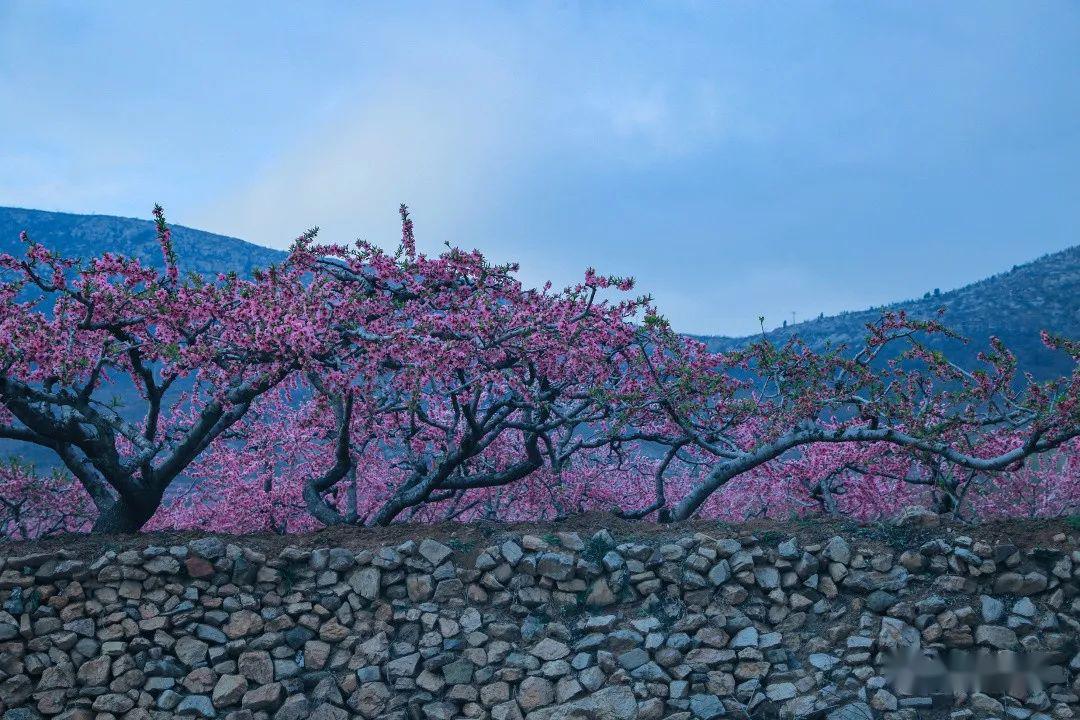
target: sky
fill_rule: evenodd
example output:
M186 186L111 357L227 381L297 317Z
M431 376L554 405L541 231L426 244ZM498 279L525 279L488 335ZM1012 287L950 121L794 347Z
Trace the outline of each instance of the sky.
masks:
M766 325L873 306L960 286L1080 241L1080 2L1025 2L546 2L438 3L268 2L102 3L0 0L0 205L142 217L159 201L173 222L282 248L305 229L318 224L326 241L371 240L392 248L399 236L397 205L411 205L420 247L435 253L446 243L480 249L495 261L519 260L526 283L573 284L590 265L605 273L634 276L680 331L742 335Z

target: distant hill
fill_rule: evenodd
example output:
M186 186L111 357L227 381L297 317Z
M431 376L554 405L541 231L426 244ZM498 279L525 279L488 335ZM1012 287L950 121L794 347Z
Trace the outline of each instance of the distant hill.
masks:
M1043 329L1080 339L1080 245L1040 258L989 278L948 292L930 293L920 299L898 302L888 306L823 317L769 330L766 335L775 342L782 342L796 334L815 348L841 343L856 346L865 335L865 324L875 321L885 309L904 309L915 317L932 318L940 307L946 308L944 322L971 341L966 345L939 340L934 343L938 348L949 351L969 366L974 363L977 352L986 348L989 336L998 336L1016 353L1020 368L1042 379L1071 370L1069 358L1047 350L1038 336ZM714 350L732 349L756 339L758 335L750 337L698 336Z
M90 257L107 251L135 258L153 267L161 267L163 262L152 221L148 220L99 215L84 215L0 207L0 252L18 254L23 251L18 234L24 230L36 241L67 256ZM253 269L281 261L285 256L284 252L233 238L173 224L173 239L182 272L194 271L206 277L233 270L247 276Z

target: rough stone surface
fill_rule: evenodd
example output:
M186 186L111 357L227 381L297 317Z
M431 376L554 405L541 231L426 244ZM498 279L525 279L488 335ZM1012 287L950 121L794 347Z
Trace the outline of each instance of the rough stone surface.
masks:
M360 549L292 545L265 553L254 540L201 536L182 545L30 552L13 543L0 552L0 720L154 720L178 717L235 720L454 720L710 720L717 718L860 720L1080 720L1080 553L1075 532L1042 544L965 537L914 512L887 531L905 537L904 543L870 540L866 534L823 532L814 537L768 538L746 530L672 531L661 536L617 537L607 530L595 533L499 530L476 546L438 535ZM1044 688L972 688L953 699L893 683L888 672L890 653L924 651L1045 653Z

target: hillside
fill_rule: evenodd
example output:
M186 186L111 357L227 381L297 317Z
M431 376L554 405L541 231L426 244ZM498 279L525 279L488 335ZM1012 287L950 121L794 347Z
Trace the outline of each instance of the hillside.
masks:
M865 335L865 325L876 320L884 309L904 309L916 317L933 317L942 306L946 309L945 322L971 341L967 345L938 340L935 346L955 353L966 363L973 364L977 352L986 347L988 338L996 335L1016 352L1021 368L1043 378L1071 370L1068 358L1047 350L1040 342L1039 333L1044 329L1073 337L1080 337L1080 245L1045 256L984 280L953 290L887 306L823 317L768 331L768 338L781 343L796 334L818 349L828 344L858 344ZM715 351L741 346L760 336L740 338L705 336L701 338Z
M107 251L135 258L158 268L162 263L161 252L155 238L154 224L148 220L98 215L84 215L0 207L0 252L19 254L23 251L18 234L25 229L33 240L69 256L87 257ZM246 275L255 268L283 260L285 253L237 239L173 224L173 236L183 272L192 271L208 276L224 271L234 270Z

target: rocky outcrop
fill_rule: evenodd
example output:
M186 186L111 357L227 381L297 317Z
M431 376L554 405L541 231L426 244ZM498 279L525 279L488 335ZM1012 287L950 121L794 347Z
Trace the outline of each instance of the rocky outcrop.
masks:
M914 547L894 548L847 534L811 541L718 530L711 532L676 531L665 537L614 537L608 532L498 533L480 546L466 546L438 536L363 549L286 547L267 552L251 539L206 537L175 545L146 545L85 558L77 545L53 552L6 551L0 563L0 696L4 719L54 717L69 720L99 718L364 719L639 720L766 717L862 720L866 718L985 717L1040 720L1075 717L1080 689L1080 556L1075 537L1058 536L1047 548L968 538L945 529ZM1025 682L938 685L907 672L917 656L976 650L1038 660L1038 675Z

